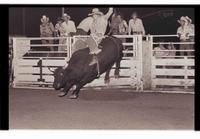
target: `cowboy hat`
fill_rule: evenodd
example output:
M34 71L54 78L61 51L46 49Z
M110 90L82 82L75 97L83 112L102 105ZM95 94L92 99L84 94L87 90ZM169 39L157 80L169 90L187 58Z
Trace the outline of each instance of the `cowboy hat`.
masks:
M192 23L192 20L187 16L185 16L185 17L189 23Z
M63 20L65 16L66 17L69 19L72 18L66 13L64 13L62 17Z
M95 15L95 14L98 15L103 15L103 13L99 11L99 9L98 8L94 8L93 10L92 8L92 13L89 13L88 16Z
M188 21L183 15L178 21L177 19L178 23L181 23L181 21L188 22Z
M49 18L45 15L43 15L41 19L41 21L42 23L46 21L47 23L49 20Z

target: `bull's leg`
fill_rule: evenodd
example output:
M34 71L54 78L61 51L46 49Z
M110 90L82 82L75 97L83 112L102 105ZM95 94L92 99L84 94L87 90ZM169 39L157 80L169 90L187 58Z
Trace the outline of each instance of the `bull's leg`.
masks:
M116 63L116 68L114 74L115 78L119 78L120 66L121 59L120 61L119 59Z
M78 84L76 84L76 88L73 92L71 96L68 98L73 99L79 98L78 97L79 93L81 88L88 83L89 83L95 79L96 78L96 74L91 73L90 71L89 73L84 76Z
M85 84L79 83L81 84L76 84L76 88L70 96L69 98L72 99L77 99L79 94L80 90L86 83Z
M109 73L110 75L111 68L107 70L105 75L104 82L106 84L108 84L110 82L110 78Z
M67 83L62 91L62 93L61 91L58 95L59 97L63 97L63 96L67 95L68 92L74 84L75 83Z

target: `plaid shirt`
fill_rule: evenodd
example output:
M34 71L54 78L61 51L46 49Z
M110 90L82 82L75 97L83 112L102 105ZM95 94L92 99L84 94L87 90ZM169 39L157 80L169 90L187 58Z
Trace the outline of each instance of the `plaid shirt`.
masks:
M52 23L51 22L46 24L41 24L40 27L40 31L41 37L51 37L54 31L54 27Z
M180 26L177 30L177 34L179 35L180 39L181 40L185 40L189 39L189 35L193 35L194 33L194 31L190 26L186 25L184 26Z

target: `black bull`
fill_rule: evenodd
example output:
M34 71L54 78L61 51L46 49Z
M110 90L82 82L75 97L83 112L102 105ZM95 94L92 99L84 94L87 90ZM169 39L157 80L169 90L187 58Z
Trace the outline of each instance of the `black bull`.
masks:
M89 54L89 48L84 48L73 53L73 54L68 63L68 64L67 68L63 69L62 67L57 68L54 72L54 80L53 87L57 90L63 89L59 96L65 96L71 88L72 88L75 84L76 88L70 97L71 98L77 98L80 90L83 86L97 78L98 73L97 68L97 64L90 66L89 65L92 59L92 55ZM117 77L119 76L120 63L122 58L122 52L123 48L121 40L112 36L109 36L102 40L102 41L100 45L102 46L102 51L97 55L99 64L99 71L102 75L105 71L106 73L105 78L105 82L109 82L110 79L109 74L111 69L115 62L116 64L116 68L114 73L116 78Z

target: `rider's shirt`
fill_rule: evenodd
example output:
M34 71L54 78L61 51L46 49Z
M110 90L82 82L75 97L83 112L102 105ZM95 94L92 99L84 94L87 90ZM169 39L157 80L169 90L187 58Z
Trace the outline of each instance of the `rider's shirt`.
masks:
M88 32L89 31L91 27L93 22L93 18L92 17L88 17L84 19L83 19L78 26L77 29L82 29L86 32Z
M95 33L103 35L105 34L108 23L107 18L103 17L105 16L101 16L99 17L93 21L91 29L91 34L97 34Z

